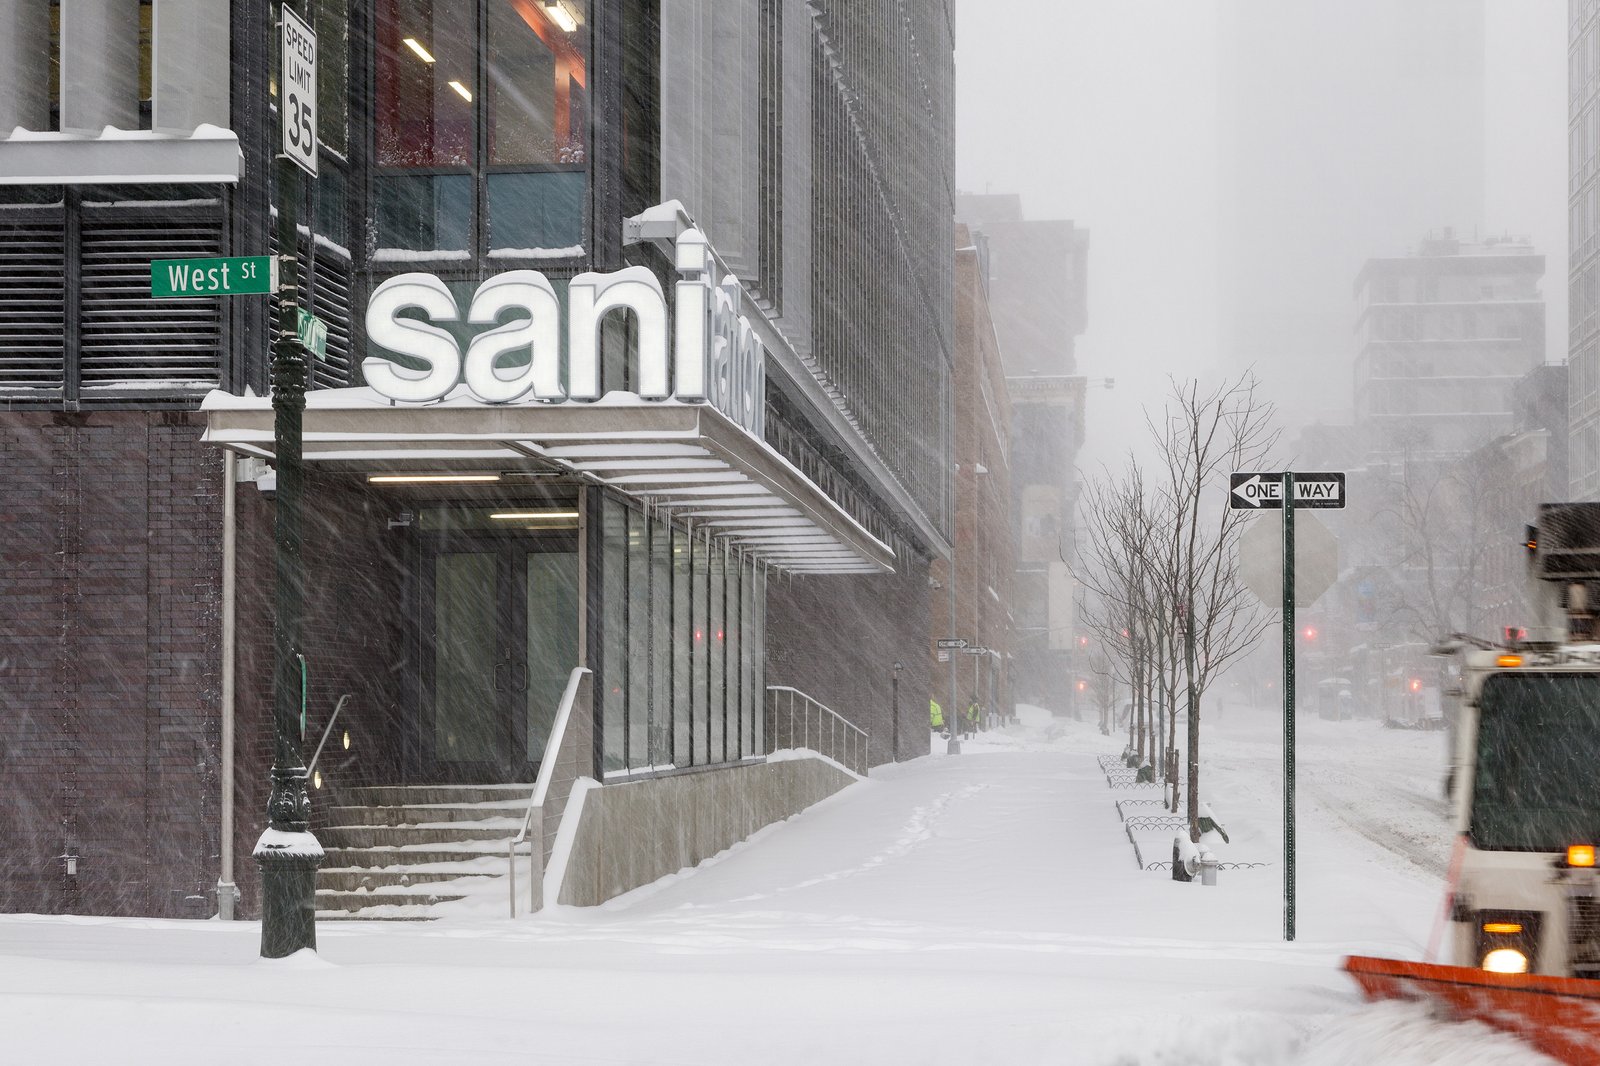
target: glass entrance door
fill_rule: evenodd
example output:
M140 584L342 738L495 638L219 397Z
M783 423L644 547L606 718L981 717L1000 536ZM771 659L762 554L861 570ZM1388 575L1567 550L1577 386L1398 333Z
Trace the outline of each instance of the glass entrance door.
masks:
M510 699L518 678L511 639L515 629L515 605L508 586L505 553L496 551L446 551L433 556L431 591L431 663L431 707L425 711L421 740L425 760L432 763L433 776L444 781L498 781L518 779L514 757L517 748Z
M485 783L533 781L544 753L569 673L578 663L578 547L575 532L502 535L454 531L432 540L421 577L422 661L418 664L421 696L417 726L418 781Z

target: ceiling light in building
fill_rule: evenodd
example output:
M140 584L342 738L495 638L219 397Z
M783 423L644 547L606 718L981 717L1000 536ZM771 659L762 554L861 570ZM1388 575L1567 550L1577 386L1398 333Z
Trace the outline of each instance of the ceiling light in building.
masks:
M512 521L545 520L575 520L579 516L577 511L518 511L491 513L489 517L493 520Z
M451 80L447 84L460 95L466 101L471 102L472 98L471 92L458 80Z
M564 32L571 33L578 29L579 21L576 12L566 0L543 0L543 6L548 17L560 27Z
M435 63L435 59L423 46L416 38L408 37L404 39L403 43L421 59L425 63L431 64Z
M500 474L385 474L385 475L368 475L368 482L374 484L450 483L495 482L500 480Z

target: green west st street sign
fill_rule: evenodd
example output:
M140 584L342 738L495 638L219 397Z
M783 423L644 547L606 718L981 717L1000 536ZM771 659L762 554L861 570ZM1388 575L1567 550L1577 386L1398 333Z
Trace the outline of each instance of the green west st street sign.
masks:
M174 259L154 260L151 264L151 298L189 298L215 296L260 295L276 292L278 288L277 258L273 256L249 256L245 257Z
M159 299L192 298L216 296L264 295L277 292L279 287L278 259L273 256L248 256L243 257L175 259L154 260L151 264L151 297ZM302 309L297 308L297 336L302 346L319 358L325 359L328 333L326 323Z

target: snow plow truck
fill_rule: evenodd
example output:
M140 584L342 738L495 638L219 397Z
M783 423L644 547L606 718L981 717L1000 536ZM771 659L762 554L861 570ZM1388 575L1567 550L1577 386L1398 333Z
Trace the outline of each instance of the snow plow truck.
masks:
M1447 965L1353 956L1344 965L1369 999L1426 999L1454 1017L1473 1018L1518 1035L1546 1054L1566 1063L1600 1064L1600 674L1600 503L1542 504L1526 538L1534 626L1509 628L1499 645L1477 643L1461 652L1462 701L1456 728L1451 776L1456 835L1443 908Z

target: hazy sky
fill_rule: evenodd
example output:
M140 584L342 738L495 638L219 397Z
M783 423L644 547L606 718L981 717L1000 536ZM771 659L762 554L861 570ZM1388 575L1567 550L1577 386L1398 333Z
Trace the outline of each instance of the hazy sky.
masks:
M1365 256L1402 254L1431 228L1529 234L1546 257L1547 360L1564 361L1566 309L1566 0L1483 0L1479 19L1474 0L957 0L957 186L965 191L1019 192L1030 218L1070 218L1090 229L1088 330L1078 343L1078 371L1093 378L1115 377L1116 388L1089 392L1087 463L1112 457L1139 441L1140 408L1159 401L1168 374L1216 376L1251 359L1290 422L1348 419L1355 308L1350 286ZM1440 89L1461 84L1462 69L1481 94Z

